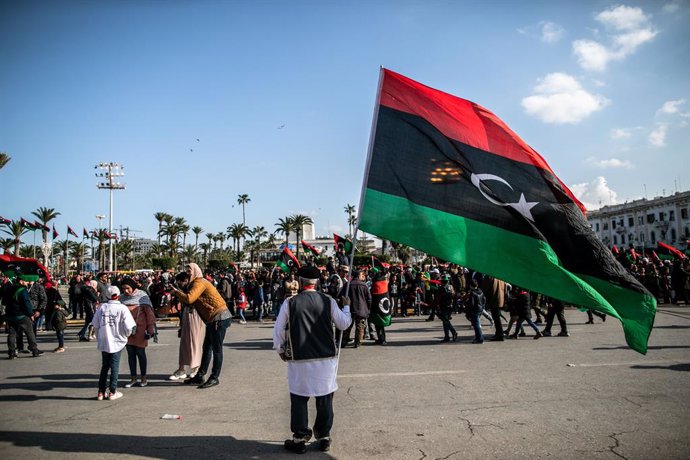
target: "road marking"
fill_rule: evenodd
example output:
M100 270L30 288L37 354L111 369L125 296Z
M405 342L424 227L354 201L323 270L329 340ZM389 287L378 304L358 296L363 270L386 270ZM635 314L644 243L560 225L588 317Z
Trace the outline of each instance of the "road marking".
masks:
M681 364L676 361L670 361L666 360L664 361L648 361L628 362L606 363L587 363L575 364L570 367L594 367L617 366L633 366L638 365L642 366L647 365L672 364Z
M436 371L414 372L402 372L380 373L358 374L339 374L338 377L341 378L358 378L381 377L413 376L441 375L453 374L457 374L467 372L464 370L447 370L445 371Z

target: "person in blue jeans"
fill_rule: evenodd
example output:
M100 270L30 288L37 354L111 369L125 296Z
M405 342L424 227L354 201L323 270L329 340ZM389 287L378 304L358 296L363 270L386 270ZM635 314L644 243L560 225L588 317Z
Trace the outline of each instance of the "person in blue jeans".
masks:
M119 301L120 293L119 288L111 285L108 289L110 301L101 305L94 316L92 323L94 328L98 344L97 348L102 354L102 364L99 378L97 399L100 401L104 399L114 400L123 397L122 393L117 390L118 382L120 358L122 350L126 346L128 338L135 329L136 323L128 308ZM108 374L110 374L109 395L106 391L106 387Z
M514 286L512 291L514 294L515 313L517 317L517 326L514 334L509 337L512 339L517 339L522 326L523 321L527 323L536 333L533 339L538 339L543 336L539 329L531 319L530 314L530 295L528 291L518 286Z
M474 330L475 337L472 343L477 344L482 344L484 339L481 327L480 319L484 310L485 302L485 297L478 284L477 279L471 279L470 290L466 298L466 315Z

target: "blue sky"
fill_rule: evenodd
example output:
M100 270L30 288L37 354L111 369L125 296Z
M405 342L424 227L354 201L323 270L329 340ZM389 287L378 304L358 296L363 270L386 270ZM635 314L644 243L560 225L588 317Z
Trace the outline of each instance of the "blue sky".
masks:
M547 160L553 169L590 208L690 188L690 1L623 2L593 1L514 2L510 1L257 1L2 1L0 5L0 148L13 158L0 174L3 193L0 215L12 219L27 217L40 206L54 208L62 214L54 221L63 239L66 226L96 228L98 214L108 214L108 192L96 189L95 165L105 160L125 164L127 190L115 193L114 225L139 230L135 235L156 238L155 212L166 211L214 234L243 219L236 196L248 193L247 224L274 230L278 218L297 213L312 215L318 235L347 232L345 204L358 205L373 113L380 65L423 83L473 101L493 111Z

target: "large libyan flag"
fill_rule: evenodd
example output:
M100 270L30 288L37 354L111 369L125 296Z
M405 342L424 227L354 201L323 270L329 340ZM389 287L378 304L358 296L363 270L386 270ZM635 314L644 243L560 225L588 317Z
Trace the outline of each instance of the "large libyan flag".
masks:
M366 232L422 250L430 254L566 302L600 311L621 320L629 347L645 354L656 311L655 298L615 260L610 250L597 239L584 215L584 208L549 167L545 160L490 111L474 103L428 87L396 73L383 69L358 227Z

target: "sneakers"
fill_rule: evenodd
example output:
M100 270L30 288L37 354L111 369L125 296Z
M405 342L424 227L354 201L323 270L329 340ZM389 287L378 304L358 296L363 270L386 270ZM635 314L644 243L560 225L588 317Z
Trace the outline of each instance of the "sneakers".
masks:
M38 357L44 354L44 352L38 349L34 349L36 350L33 350L32 355L34 357Z
M140 387L146 387L147 385L148 384L146 379L142 379L138 384L137 386Z
M110 393L109 397L107 398L111 401L121 398L123 395L121 392L117 391L113 392L115 393Z
M91 341L87 338L83 336L79 336L79 342L88 342Z
M188 376L184 370L180 371L178 370L173 373L169 378L169 380L175 381L179 380L183 380L187 378Z
M128 383L124 385L124 388L130 388L137 384L137 380L135 379L131 379Z
M97 396L97 400L99 401L103 401L104 397L104 394L101 392L99 392Z
M540 338L544 335L542 333L538 331L534 337L535 340Z
M18 358L18 354L16 352L14 353L10 353L8 357L8 359L13 360L11 359L16 359Z
M240 320L239 323L242 324L246 324L246 320Z
M54 353L61 353L65 351L65 348L63 347L58 347L53 350Z
M453 332L452 335L452 341L455 342L457 340L458 336L457 332Z
M295 453L302 454L306 453L306 440L301 440L297 441L293 439L285 440L284 445L285 449Z
M569 333L565 331L561 331L558 335L560 337L569 337L570 335Z

